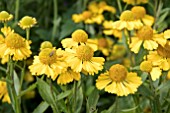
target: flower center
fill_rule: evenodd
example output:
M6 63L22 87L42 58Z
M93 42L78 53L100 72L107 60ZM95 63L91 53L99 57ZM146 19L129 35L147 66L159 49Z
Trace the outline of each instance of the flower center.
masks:
M83 43L87 41L88 37L87 33L83 30L79 29L75 31L72 33L72 39L77 42L82 42Z
M144 40L148 40L152 39L153 35L153 31L151 27L147 26L144 26L138 31L137 36L140 38L138 39Z
M76 49L76 51L77 57L81 60L88 61L93 57L94 53L93 49L91 47L82 45L80 46Z
M47 48L53 48L53 47L52 43L48 41L43 41L45 42L41 43L40 50Z
M152 68L152 62L150 61L143 61L140 65L140 70L146 72L151 72Z
M22 25L26 26L30 26L30 25L34 24L34 22L32 18L28 16L26 16L22 18Z
M98 46L100 47L104 47L104 48L108 46L108 43L106 39L105 38L102 38L98 39Z
M44 50L43 48L39 54L39 58L42 63L45 64L49 65L55 63L56 61L57 55L56 54L56 50L48 48L45 48Z
M12 33L10 34L5 38L5 42L8 48L9 47L13 49L16 49L21 48L25 46L25 41L24 40L19 34L15 33Z
M0 14L0 19L3 20L10 18L9 17L9 13L5 12L7 11L2 11Z
M132 11L126 10L128 11L125 11L121 14L120 19L120 20L125 21L132 21L136 18L134 18L134 13L133 15Z
M130 10L134 13L135 19L139 19L143 18L146 14L146 11L144 7L140 6L135 6Z
M162 47L160 44L157 49L157 53L161 56L165 57L166 58L170 58L170 48L169 50L170 45L166 44L165 47Z
M121 82L121 81L125 80L126 77L128 72L127 71L126 69L123 65L117 64L113 65L109 70L109 75L112 80L117 82Z
M82 15L84 18L82 19L86 19L85 20L91 17L92 15L93 14L89 11L84 11L82 14Z

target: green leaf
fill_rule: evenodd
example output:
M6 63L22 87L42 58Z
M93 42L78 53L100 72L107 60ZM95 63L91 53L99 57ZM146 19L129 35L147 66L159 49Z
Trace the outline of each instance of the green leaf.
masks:
M50 32L44 29L38 29L34 32L36 32L36 34L38 34L40 39L44 40L45 41L49 41L51 38L51 30Z
M139 92L144 96L150 99L153 99L153 94L149 88L143 83L139 88L138 91Z
M38 82L37 87L40 94L43 99L44 100L50 105L55 104L55 100L52 94L51 88L49 84L48 84L44 81L38 78L37 77L37 82L38 80L37 84Z
M76 108L74 112L75 113L80 113L81 109L82 109L83 99L83 92L82 87L81 85L80 87L81 83L79 80L77 87L76 98Z
M99 95L99 91L95 88L91 94L89 96L87 100L87 105L85 106L87 106L86 110L87 108L87 113L94 113L96 110L97 112L96 108L97 102L98 104Z
M56 96L56 100L58 101L68 96L72 93L72 90L68 90L68 91L63 92Z
M104 110L100 113L114 113L115 109L115 103L111 106L110 106L108 110Z
M80 29L84 27L83 26L80 22L80 24L76 24L72 21L71 20L67 20L61 27L61 31L59 40L60 40L67 37L67 36L72 35L70 34L76 30L76 29Z
M158 87L157 88L156 90L158 91L159 90L169 90L170 85L170 81L167 81L163 83Z
M17 96L19 95L20 89L21 85L20 87L20 82L17 74L15 70L14 69L13 75L14 73L14 86Z
M170 12L166 12L160 16L156 23L156 25L161 25L161 24L165 19L168 15L169 13Z
M50 105L46 102L45 101L41 102L34 110L33 113L44 113L49 106Z

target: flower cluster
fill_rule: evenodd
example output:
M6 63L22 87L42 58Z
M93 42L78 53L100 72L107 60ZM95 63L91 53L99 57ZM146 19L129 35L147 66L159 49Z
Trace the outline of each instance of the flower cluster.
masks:
M96 1L92 2L88 5L88 9L79 14L74 14L73 13L72 18L75 23L83 22L82 21L86 24L92 24L94 23L101 24L104 19L104 15L103 14L105 11L110 12L114 14L116 11L117 10L113 7L108 5L107 4L105 1L95 2Z

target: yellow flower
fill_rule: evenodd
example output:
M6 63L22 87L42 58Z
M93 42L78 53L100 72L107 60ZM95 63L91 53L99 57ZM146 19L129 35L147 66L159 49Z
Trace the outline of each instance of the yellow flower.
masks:
M135 5L143 3L148 3L148 0L122 0L128 4Z
M30 71L32 74L33 75L38 75L36 76L40 75L45 74L48 76L46 77L51 77L53 81L54 80L55 80L59 74L65 71L66 71L67 65L65 61L64 62L65 57L64 55L64 51L60 50L62 49L57 49L57 50L54 48L45 48L44 50L43 48L39 54L39 56L34 56L33 64L30 66L29 67Z
M110 13L115 13L116 11L117 10L113 7L108 5L107 4L105 1L95 2L96 1L92 2L88 5L88 10L95 14L101 14L105 11L112 12Z
M69 67L66 69L68 70L60 74L57 80L57 83L63 85L65 85L73 81L74 80L79 81L81 77L79 72L75 72Z
M5 57L11 56L13 60L17 60L16 61L25 59L29 57L30 57L30 56L32 53L30 49L30 44L31 42L27 40L26 41L23 37L16 33L9 33L11 34L7 35L5 39L0 44L0 52L1 50L0 56L3 58L7 58Z
M104 28L103 33L107 35L112 35L116 37L117 38L122 38L122 31L121 30L113 29L113 24L114 26L113 22L114 23L113 21L104 21L103 26Z
M53 48L53 47L52 43L48 41L43 41L45 42L42 42L40 46L40 50L47 48Z
M116 13L116 9L114 7L107 5L108 4L104 1L101 1L98 3L99 11L100 14L104 12L105 11L107 11L113 13L113 14Z
M95 50L97 50L97 42L93 41L95 40L89 39L88 40L88 35L84 30L80 29L77 30L72 33L72 38L66 38L61 41L63 47L66 48L71 48L78 47L79 44L82 45L86 44L87 45L91 47Z
M14 33L14 30L9 27L4 27L0 29L2 30L1 31L6 38L10 33Z
M6 82L0 81L0 99L2 99L2 102L6 102L11 103L10 98L8 93L7 88Z
M124 29L130 30L137 29L141 28L143 25L139 19L135 19L134 13L131 11L127 10L123 12L122 13L120 16L120 20L114 22L113 25L113 29L123 30Z
M30 71L26 71L24 78L25 81L29 82L33 82L34 81L34 77L31 75Z
M134 13L135 19L140 19L143 23L143 24L148 26L152 26L154 22L154 17L146 14L146 11L144 7L140 6L136 6L132 7L131 11Z
M157 80L162 74L162 70L164 71L168 71L170 68L170 51L164 50L164 48L159 45L159 46L157 50L158 51L150 51L148 56L147 54L147 61L143 61L146 62L150 62L149 63L145 63L145 66L144 65L143 63L143 67L145 67L145 69L144 68L142 69L140 70L147 72L149 72L153 81ZM140 64L142 65L143 62Z
M164 31L164 36L166 39L170 39L170 29L168 29Z
M130 47L132 52L133 51L134 53L138 53L142 44L143 44L143 47L148 50L153 50L158 48L158 44L161 44L163 47L166 43L166 39L161 35L163 34L158 34L154 33L152 28L148 26L144 26L137 32L137 36L136 37L132 37L131 40Z
M101 57L93 57L94 53L94 50L90 47L86 45L80 45L78 48L74 49L68 49L67 47L66 51L68 52L67 55L68 53L68 58L66 60L69 65L73 71L77 72L81 72L83 70L87 72L91 75L94 75L94 73L98 74L98 71L103 69L103 66L105 59Z
M28 29L34 26L37 22L35 18L29 16L25 16L19 21L18 25L23 29Z
M96 87L100 90L104 89L107 92L117 94L119 96L127 96L129 94L134 94L137 90L137 89L142 83L142 82L141 78L137 76L137 73L133 72L128 72L126 68L122 65L118 64L116 64L112 66L111 67L108 72L107 70L106 72L101 74L96 81Z
M123 58L123 57L126 53L126 49L123 45L119 44L115 44L112 49L110 56L108 56L107 60L113 60Z
M72 20L76 23L78 23L84 20L83 19L83 18L81 14L73 14L72 16Z
M108 56L110 54L113 44L113 40L109 38L99 38L98 41L98 50L102 52L105 56Z
M11 21L9 20L13 19L13 15L8 13L9 12L3 11L1 11L0 14L0 22L5 23L3 22Z

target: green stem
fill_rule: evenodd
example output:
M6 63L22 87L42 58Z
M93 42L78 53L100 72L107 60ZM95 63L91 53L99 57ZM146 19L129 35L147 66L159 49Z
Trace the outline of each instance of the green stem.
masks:
M139 105L139 96L137 94L133 96L134 102L135 102L135 106L137 106L136 113L141 113L142 111Z
M72 112L74 113L75 109L76 111L76 107L77 95L77 81L74 81L73 92L73 105Z
M19 22L18 21L19 13L19 6L20 0L16 0L16 2L15 6L16 4L15 9L15 23Z
M4 67L0 66L0 70L6 72L7 71Z
M15 112L16 113L21 113L20 98L17 97L17 94L15 90L14 83L15 83L13 79L14 65L12 60L9 56L8 68L7 75L7 79L13 82L11 83L13 84L9 84L7 81L8 92L10 96L10 101L11 99L12 106Z
M54 11L53 16L54 14L53 22L53 26L52 33L51 42L55 42L54 41L57 29L58 24L57 20L58 16L58 1L57 0L53 0L54 6Z
M30 28L26 29L26 39L29 40L30 33L30 29L28 29Z
M122 12L122 8L120 0L117 0L118 7L120 14Z
M22 86L24 78L25 73L26 61L24 59L23 64L24 62L23 67L23 69L22 67L21 73L20 86L20 93L22 89Z
M151 75L149 75L149 79L151 90L153 93L154 98L153 96L153 98L155 99L151 100L151 106L154 106L152 108L152 112L155 113L162 113L161 109L161 105L159 99L159 98L156 93L156 91L154 87L153 82L151 78Z
M119 98L120 97L116 96L115 105L115 109L114 113L118 113L119 109L118 111L119 107Z

